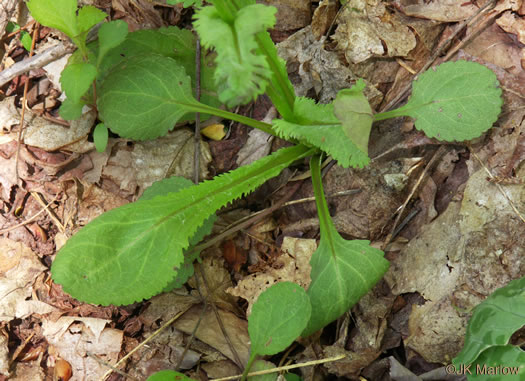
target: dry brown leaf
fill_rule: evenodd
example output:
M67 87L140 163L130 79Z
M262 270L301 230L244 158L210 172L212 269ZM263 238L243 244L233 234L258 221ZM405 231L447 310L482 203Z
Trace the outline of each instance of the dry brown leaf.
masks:
M2 334L0 334L0 375L5 375L5 376L9 375L9 355L8 340L6 336Z
M31 299L32 289L32 285L36 279L46 268L41 263L39 259L33 251L20 242L15 242L6 238L0 238L0 321L4 321L8 322L16 318L24 318L33 314L45 314L56 310L54 307L40 301Z
M302 28L310 24L311 18L311 0L258 0L257 2L276 7L278 11L276 17L277 19L275 27L276 30L283 31L294 30Z
M430 19L445 22L452 22L463 21L479 10L475 2L464 2L453 0L434 0L430 1L422 0L398 0L394 3L400 10L408 16Z
M525 275L525 265L522 260L522 249L525 244L525 237L522 233L522 228L508 202L495 185L487 181L487 173L481 168L471 176L467 183L462 203L452 202L444 213L431 223L423 228L421 234L411 241L396 259L392 261L390 270L385 277L392 287L395 294L418 292L425 300L425 304L413 306L409 322L409 334L404 344L430 362L448 362L461 348L468 316L458 311L469 311L497 288L504 286L511 280ZM525 195L522 186L504 186L505 191L517 206L523 204ZM525 178L525 168L519 175Z
M102 177L111 180L129 195L139 195L154 182L172 176L181 176L192 179L193 173L194 147L193 132L188 129L180 129L156 140L136 142L121 141L114 145L106 166L102 171ZM201 140L200 154L200 178L205 179L208 174L207 166L211 160L211 154L207 144Z
M73 376L69 381L92 380L98 380L108 369L90 356L95 356L104 361L114 365L117 361L121 348L123 337L123 332L119 330L105 327L110 320L69 316L62 317L55 322L43 318L43 335L51 346L53 347L56 354L71 364L73 371Z
M195 334L196 338L214 348L230 359L235 362L235 359L218 323L214 312L211 307L208 307ZM239 356L243 366L247 363L249 356L249 337L248 333L247 322L239 318L230 312L218 309L218 312L224 325L226 331L230 338L234 348ZM191 334L200 318L203 306L194 306L173 324L176 328L188 334Z
M409 29L395 13L391 14L386 9L385 3L378 0L373 0L366 2L359 0L350 0L338 19L338 26L333 38L337 43L337 48L343 52L348 62L359 63L364 61L371 57L405 57L416 45L416 39L413 32Z
M228 289L227 292L235 296L239 296L247 300L249 304L247 311L247 315L249 315L253 304L261 293L275 283L286 281L294 282L307 289L310 283L310 273L311 269L310 262L311 256L317 248L316 240L310 239L301 239L289 237L285 237L281 248L283 252L280 257L276 260L272 267L268 267L264 272L257 273L247 276L239 282L236 287Z
M287 65L291 71L290 78L298 96L305 96L310 89L314 89L319 98L319 103L329 103L335 98L339 90L351 87L357 78L348 67L342 64L336 52L325 50L323 41L317 41L310 26L308 26L297 32L278 45L279 56L287 61ZM382 94L374 86L368 85L365 90L365 94L373 106L377 105L382 99Z

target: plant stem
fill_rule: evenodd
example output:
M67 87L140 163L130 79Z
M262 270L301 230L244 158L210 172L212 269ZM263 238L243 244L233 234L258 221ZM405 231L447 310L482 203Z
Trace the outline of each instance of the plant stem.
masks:
M410 116L410 112L411 110L420 108L426 105L409 106L409 104L407 104L399 108L393 110L380 113L374 115L373 120L374 118L374 122L392 118L403 116Z
M245 381L247 378L247 376L255 359L257 354L256 353L252 353L242 375L241 381Z
M322 183L321 167L322 159L321 154L316 154L310 160L310 169L313 187L316 203L317 210L320 222L320 232L325 241L330 243L334 242L334 237L331 236L333 231L336 231L335 227L331 218L326 200ZM332 253L335 253L335 248L333 248Z
M197 105L189 105L189 108L192 108L192 111L204 113L214 115L244 124L248 126L256 128L274 136L278 135L272 130L272 125L252 118L237 114L210 106L200 103Z

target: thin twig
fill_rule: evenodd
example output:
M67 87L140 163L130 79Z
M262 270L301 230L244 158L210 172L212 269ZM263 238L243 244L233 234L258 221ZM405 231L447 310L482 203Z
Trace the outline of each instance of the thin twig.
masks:
M525 219L524 217L519 211L516 207L514 203L511 199L507 194L503 188L498 182L494 182L498 189L501 193L504 196L515 213L522 222L525 223ZM495 179L491 172L490 171L479 157L474 151L470 145L471 144L467 144L471 153L472 153L477 160L488 175L491 179Z
M56 196L51 202L45 205L42 209L32 216L26 220L18 224L2 230L0 230L0 235L7 233L10 231L25 225L33 221L40 215L45 212L56 199Z
M27 99L27 94L30 80L29 73L24 84L22 103L21 118L19 126L19 130L17 136L17 148L15 158L15 172L16 182L18 183L20 179L18 169L19 165L19 157L21 144L22 134L24 129L25 115ZM33 56L36 39L39 28L39 23L36 23L33 32L31 47L29 54L30 59Z
M48 209L47 206L48 205L40 194L35 192L31 192L31 196L43 207L44 207L52 221L53 221L60 231L61 233L65 233L66 230L64 225L61 222L53 211ZM52 203L55 199L56 201L57 196L55 196L55 198L51 201Z
M201 137L200 128L201 130L200 121L200 113L197 112L195 115L195 122L194 145L194 183L199 184L200 164L200 151ZM197 101L200 101L201 91L201 47L200 40L197 36L196 43L196 52L195 59L196 73L195 71L196 82L195 97Z
M277 203L270 207L262 211L249 216L247 220L237 224L231 228L229 227L224 230L216 236L208 240L204 243L197 246L191 251L186 255L191 255L196 252L201 251L212 246L218 242L222 241L223 239L236 232L246 228L255 223L259 221L263 218L269 215L283 206L286 201L298 190L302 183L301 181L297 181L294 185L290 192L280 199Z
M433 166L436 161L440 158L445 151L445 146L440 146L422 172L419 177L416 183L413 187L410 193L405 200L405 201L398 210L398 214L395 220L391 231L386 238L382 246L384 250L386 247L391 241L397 226L406 207L414 195L416 191L426 175Z
M0 87L3 86L14 78L31 70L40 68L72 52L76 49L73 44L62 42L32 57L16 63L1 72L0 73Z
M108 371L100 378L100 381L104 381L113 371L114 368L118 368L121 365L130 357L143 346L149 342L155 337L168 327L181 316L189 309L189 307L180 312L158 329L150 336L134 348L127 354L118 361L114 366L114 367Z
M126 378L136 381L140 381L140 380L120 370L109 363L99 358L94 354L90 352L86 352L87 356L91 358L103 366L110 368L113 372L117 373Z
M310 366L313 366L325 363L330 362L338 361L344 359L347 355L340 355L324 359L311 361L297 364L280 367L259 371L248 373L248 377L256 376L286 371L288 370ZM241 375L232 376L216 379L212 379L212 381L227 381L239 379L243 376Z
M178 371L184 358L190 347L195 337L197 331L201 323L207 309L208 304L208 300L209 294L204 298L200 290L200 283L198 277L195 273L196 289L200 296L203 301L203 307L199 315L198 321L196 323L194 328L191 333L190 337L186 345L182 354L177 362L175 367L175 371Z

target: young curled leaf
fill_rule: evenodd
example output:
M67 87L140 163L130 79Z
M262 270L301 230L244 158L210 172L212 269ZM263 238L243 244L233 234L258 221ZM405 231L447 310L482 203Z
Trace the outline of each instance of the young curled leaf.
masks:
M219 99L230 107L250 102L259 95L264 93L272 75L269 65L264 55L257 51L256 33L265 31L274 25L276 9L260 4L252 4L242 8L235 13L233 20L226 19L223 12L215 6L205 7L196 12L194 26L201 39L203 46L215 49L217 53L215 78L219 91Z

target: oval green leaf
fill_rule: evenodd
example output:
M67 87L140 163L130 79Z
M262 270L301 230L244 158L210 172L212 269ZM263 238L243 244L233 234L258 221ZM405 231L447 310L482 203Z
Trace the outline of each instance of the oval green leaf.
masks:
M69 65L62 71L60 81L62 88L72 103L79 104L83 95L88 91L97 75L97 70L94 65L87 63L77 63Z
M93 134L94 143L97 151L100 152L104 152L107 146L108 140L108 131L104 124L103 123L99 123L95 128Z
M252 308L252 312L248 320L248 329L251 342L251 357L258 355L270 355L278 353L285 349L296 339L300 336L310 318L312 307L304 289L294 283L288 282L281 282L271 286L260 295Z
M501 96L502 92L495 74L489 69L481 64L465 61L457 61L444 63L423 73L418 80L414 81L412 95L407 104L399 109L376 115L375 120L404 115L413 117L415 121L415 127L423 131L427 136L446 141L460 141L472 139L478 137L484 132L491 128L500 113L503 102Z
M134 57L114 67L102 83L97 101L100 117L111 130L123 137L139 140L153 139L166 134L186 114L192 111L200 112L200 103L195 100L192 94L191 82L183 67L176 60L158 55L150 55L146 57Z

